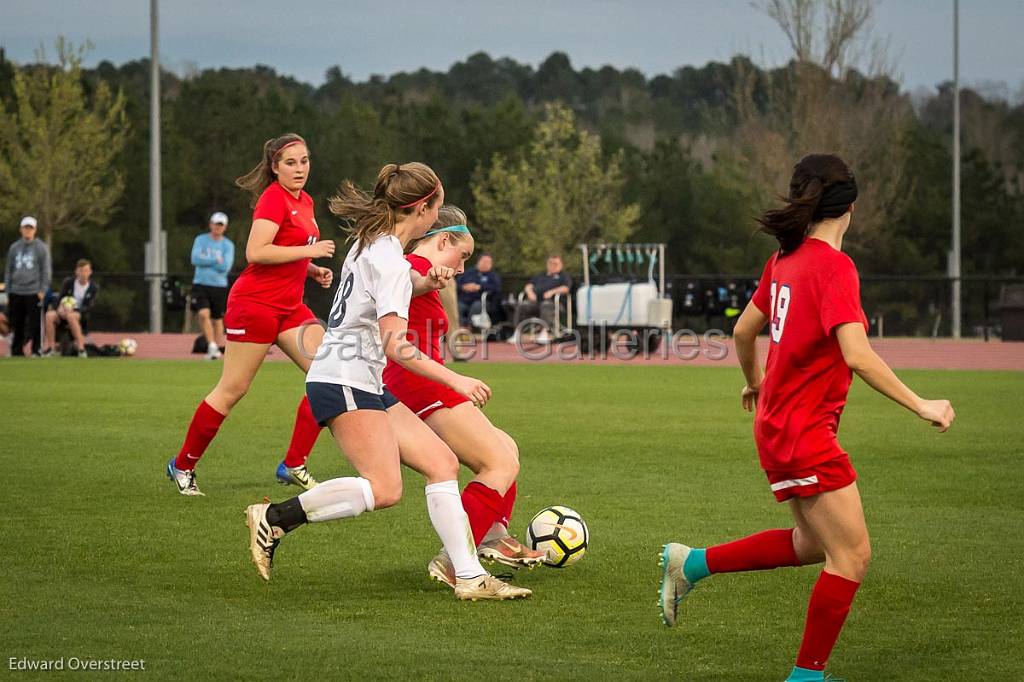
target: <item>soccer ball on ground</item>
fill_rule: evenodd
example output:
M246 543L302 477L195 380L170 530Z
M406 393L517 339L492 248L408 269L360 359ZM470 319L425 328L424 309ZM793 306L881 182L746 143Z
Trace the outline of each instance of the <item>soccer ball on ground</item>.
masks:
M138 347L138 344L136 340L131 338L126 338L121 340L117 347L122 356L130 356L134 355Z
M578 562L586 552L589 540L589 531L581 516L571 508L556 505L545 508L535 515L528 526L526 536L528 546L535 550L546 552L545 564L554 567L565 567Z

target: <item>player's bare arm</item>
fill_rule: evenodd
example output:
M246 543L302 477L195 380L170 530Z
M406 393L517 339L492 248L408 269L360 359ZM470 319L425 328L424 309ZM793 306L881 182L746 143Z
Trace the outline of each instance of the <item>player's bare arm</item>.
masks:
M903 383L871 347L864 326L859 323L850 323L837 326L835 332L846 364L872 388L933 424L943 433L947 430L955 418L955 413L949 400L931 400L923 399Z
M297 261L308 258L313 259L333 256L335 249L333 240L323 240L311 245L295 246L278 246L272 243L280 226L268 219L259 218L254 221L250 231L246 247L246 258L249 263L268 265L287 263Z
M747 411L752 411L756 407L757 397L763 378L764 372L758 357L756 345L756 339L768 321L767 316L752 303L748 303L736 324L734 331L734 341L738 359L747 383L741 392L742 407Z

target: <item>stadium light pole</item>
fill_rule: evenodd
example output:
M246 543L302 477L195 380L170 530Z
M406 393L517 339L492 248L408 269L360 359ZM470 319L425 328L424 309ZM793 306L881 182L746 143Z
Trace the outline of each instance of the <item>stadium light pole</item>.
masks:
M164 253L161 225L161 165L160 142L160 71L158 51L158 0L150 0L151 26L150 158L150 219L149 232L150 240L147 246L146 263L150 289L149 293L150 331L156 333L162 333L162 297L161 284L164 276L166 257Z
M962 319L961 304L961 200L960 191L961 187L960 114L959 61L959 0L953 0L953 155L952 243L949 258L948 269L951 282L951 332L954 339L961 338L961 323Z

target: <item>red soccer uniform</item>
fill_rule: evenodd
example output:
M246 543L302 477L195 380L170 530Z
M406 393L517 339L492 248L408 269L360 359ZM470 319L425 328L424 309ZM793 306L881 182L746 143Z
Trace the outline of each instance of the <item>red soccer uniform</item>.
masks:
M770 341L765 376L758 399L755 423L755 439L762 467L767 472L774 492L780 500L795 495L807 495L844 486L856 478L836 437L853 374L845 362L834 331L837 326L853 322L869 325L860 303L858 272L851 258L820 239L808 238L791 254L776 253L768 261L751 302L769 318Z
M281 264L249 264L231 288L231 296L235 298L251 298L266 306L290 310L301 303L310 258ZM272 242L276 246L302 246L315 244L320 235L315 219L312 198L302 190L297 199L277 182L273 182L261 195L254 209L253 220L267 219L280 226Z
M408 371L389 359L383 374L384 384L398 399L424 420L437 409L450 408L469 400L447 387ZM412 298L409 309L408 337L422 353L439 363L444 364L441 352L441 337L448 332L449 322L437 291L432 291ZM411 268L425 276L433 264L427 259L414 253L406 256Z
M229 340L265 343L273 343L278 333L316 318L302 302L310 258L280 264L249 264L230 289L225 319L226 335ZM272 243L277 246L290 247L312 245L319 239L320 234L315 219L312 198L302 190L297 198L275 181L266 188L258 200L253 213L253 221L266 218L279 226Z

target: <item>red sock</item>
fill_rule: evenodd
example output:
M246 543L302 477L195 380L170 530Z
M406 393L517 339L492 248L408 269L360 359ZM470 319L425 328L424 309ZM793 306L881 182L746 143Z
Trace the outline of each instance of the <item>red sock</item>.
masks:
M721 573L772 569L785 566L801 566L793 546L793 529L776 529L764 531L730 542L707 548L705 556L709 573Z
M184 443L175 460L175 467L181 470L192 470L207 448L217 433L225 417L203 400L196 410L188 429Z
M474 546L479 546L481 541L493 524L498 519L502 509L502 497L493 489L477 481L471 481L464 490L461 497L463 506L469 519L474 539Z
M517 489L516 483L514 480L506 493L502 498L501 510L498 522L509 528L516 497Z
M304 465L315 443L321 428L312 413L308 400L304 395L298 407L292 437L284 462L287 467L294 467Z
M813 589L810 599L804 633L796 664L799 667L811 670L823 670L838 637L860 583L842 577L828 572L822 571Z

